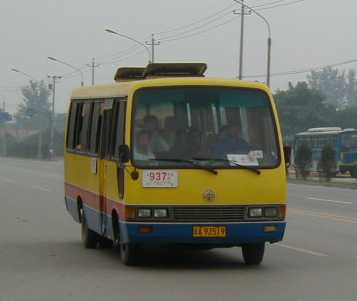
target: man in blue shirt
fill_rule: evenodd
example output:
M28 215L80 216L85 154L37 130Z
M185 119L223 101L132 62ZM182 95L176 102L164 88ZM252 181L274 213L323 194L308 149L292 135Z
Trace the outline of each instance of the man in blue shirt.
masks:
M250 145L241 137L240 128L238 124L227 125L222 127L219 135L218 140L212 149L213 155L217 158L226 158L227 154L248 154L252 149Z

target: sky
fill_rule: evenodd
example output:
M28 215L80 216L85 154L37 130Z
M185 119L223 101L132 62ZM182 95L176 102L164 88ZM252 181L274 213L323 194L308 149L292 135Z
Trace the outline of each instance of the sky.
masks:
M197 21L230 6L234 2L230 0L157 0L147 1L103 0L99 1L87 0L0 0L0 96L1 104L5 101L7 111L15 112L22 99L20 88L29 84L26 76L10 71L15 68L24 72L36 79L48 81L48 75L59 75L64 77L56 85L56 112L66 112L72 89L80 85L80 75L68 67L48 60L47 56L51 56L83 69L85 84L91 85L91 71L86 65L91 63L93 56L100 65L95 71L95 83L112 83L116 68L124 66L141 66L147 64L148 56L144 47L129 51L124 51L136 45L132 41L106 33L104 29L109 28L130 36L142 42L148 41L153 32L162 43L155 49L155 62L206 62L208 66L207 76L213 77L236 78L238 71L238 65L240 30L240 16L231 14L234 7L227 9L227 14L218 15L213 23L201 28L195 28L196 32L211 28L216 25L231 21L212 30L193 36L173 41L165 40L174 35L172 39L178 38L180 33L187 36L195 32L189 31L203 23L175 31L171 30ZM352 0L329 1L323 0L305 0L292 5L280 6L284 1L272 0L250 0L245 2L251 6L257 6L272 2L276 7L259 11L270 22L272 31L272 73L323 66L357 58L357 40L355 36L357 3ZM244 57L243 76L262 74L266 73L267 27L257 16L249 15L245 17ZM271 85L273 90L286 89L289 81L294 82L305 79L306 74L284 76L272 76ZM357 62L340 68L357 68ZM264 78L253 78L253 80L264 80ZM297 1L286 0L285 3Z

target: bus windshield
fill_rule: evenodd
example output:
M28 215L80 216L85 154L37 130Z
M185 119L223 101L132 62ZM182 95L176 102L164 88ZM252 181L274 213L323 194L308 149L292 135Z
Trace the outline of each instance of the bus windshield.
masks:
M223 87L166 87L141 89L136 92L134 101L133 136L133 163L140 167L167 167L188 168L193 166L187 159L206 166L226 168L237 168L242 165L260 168L272 168L278 166L280 160L276 128L269 99L266 93L260 90Z
M349 149L347 150L353 149L357 149L357 132L346 132L348 133L344 133L343 132L341 142L343 150L344 149Z

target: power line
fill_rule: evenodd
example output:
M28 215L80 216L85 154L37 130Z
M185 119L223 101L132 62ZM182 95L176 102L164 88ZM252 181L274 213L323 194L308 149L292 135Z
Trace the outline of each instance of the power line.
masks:
M287 1L288 0L276 0L278 1L274 1L261 4L257 5L253 5L252 7L254 8L258 8L260 7L272 5L280 3Z
M202 28L215 22L220 20L222 18L231 13L231 8L236 6L238 4L234 3L225 7L217 12L210 15L197 20L188 24L176 27L169 30L163 31L156 33L156 35L159 35L161 41L168 39L172 39L185 34L189 34L189 33ZM257 8L256 10L270 9L275 8L282 6L286 6L305 1L306 0L299 0L291 2L283 3L289 0L277 0L257 5L251 6L253 8ZM174 33L170 35L166 35L169 33Z
M127 55L112 61L104 62L106 63L101 63L101 65L113 65L113 64L124 60L131 57L145 52L145 50L144 50L139 47L137 47L141 49L140 50Z
M350 60L349 60L337 63L326 65L315 67L308 68L297 70L293 70L281 72L273 73L272 72L271 76L276 76L295 75L302 74L311 72L312 71L317 71L326 68L331 68L349 64L357 62L357 59L352 59ZM252 75L244 76L247 78L261 78L267 76L264 74L259 74L257 75Z
M188 38L195 36L200 35L209 31L211 31L218 28L223 26L236 20L236 17L232 17L224 22L217 24L214 26L212 26L204 30L199 31L194 33L185 35L180 37L163 40L162 39L162 43L166 43L171 42Z
M271 9L281 7L293 5L299 3L306 1L304 0L296 0L298 1L294 1L286 3L279 4L271 6L265 7L258 9L259 11Z
M219 16L215 18L205 22L199 25L183 31L178 32L178 33L161 38L160 41L164 41L165 40L170 39L183 35L188 34L195 31L205 27L210 24L220 20L224 17L228 15L231 15L232 11L229 11L224 14Z
M227 24L233 22L234 18L225 21L214 25L202 30L196 30L203 28L208 25L217 21L223 17L231 13L231 11L223 15L210 20L195 27L189 29L182 32L179 32L170 36L160 39L161 42L165 43L188 38L202 34ZM257 11L268 9L277 8L277 7L290 5L298 3L305 1L306 0L299 0L286 3L281 3L288 0L277 0L279 1L274 1L259 5L251 6L251 8L259 7ZM180 28L186 27L190 27L190 25L187 25ZM219 12L222 13L223 9ZM277 5L269 6L273 4ZM192 24L196 22L190 23Z
M167 33L179 31L183 29L185 29L202 22L215 17L222 13L226 12L229 9L237 5L234 3L227 6L214 13L202 18L192 22L188 24L175 27L168 30L163 31L155 33L157 35L163 35Z
M118 61L120 61L124 58L133 56L134 54L143 53L144 51L141 47L137 46L135 50L133 51L124 55L120 56L108 61L102 62L101 61L101 65L109 65L114 63ZM139 50L141 51L138 51Z
M98 56L96 57L98 61L102 60L103 59L113 59L117 57L122 55L122 54L137 48L139 48L139 46L138 45L134 45L119 51L116 51L115 53L108 55Z

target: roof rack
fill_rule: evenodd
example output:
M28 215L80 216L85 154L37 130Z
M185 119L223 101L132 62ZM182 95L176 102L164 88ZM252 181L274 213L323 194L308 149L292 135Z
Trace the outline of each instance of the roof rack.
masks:
M118 69L115 75L114 79L116 82L120 82L134 80L140 80L149 78L172 77L203 77L208 65L204 63L151 63L144 67L123 67Z
M144 72L146 68L142 67L121 67L123 68L119 68L116 73L114 79L117 82L128 81L133 80L137 80L144 79Z
M309 132L329 132L338 131L342 131L342 128L340 127L322 127L320 128L311 128L306 131Z
M144 75L145 78L162 77L188 77L186 76L193 77L203 77L208 65L204 63L152 63L148 64L145 70Z

